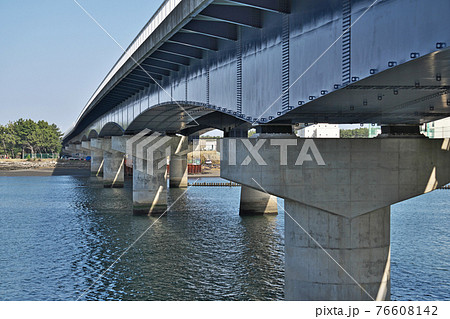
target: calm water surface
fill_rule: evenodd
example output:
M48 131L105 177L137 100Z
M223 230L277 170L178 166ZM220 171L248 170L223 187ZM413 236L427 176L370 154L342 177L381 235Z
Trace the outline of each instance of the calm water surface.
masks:
M170 201L174 205L167 215L159 219L155 217L137 217L131 215L131 190L128 184L125 189L105 189L97 178L57 177L0 177L0 300L76 300L148 227L154 224L119 261L97 281L82 299L93 300L282 300L284 279L284 214L241 218L238 214L240 187L192 187L178 201L174 202L184 190L170 190ZM450 300L450 294L450 237L449 233L450 191L437 191L392 207L392 298L398 300Z

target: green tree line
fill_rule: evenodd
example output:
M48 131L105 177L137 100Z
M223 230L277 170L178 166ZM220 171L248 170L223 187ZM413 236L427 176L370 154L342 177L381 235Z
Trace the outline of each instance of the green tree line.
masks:
M368 138L369 136L369 129L367 128L358 128L356 129L341 129L340 132L340 137L343 138Z
M25 153L31 153L33 158L36 153L59 153L62 147L61 140L62 135L60 129L54 124L50 124L43 120L36 122L30 119L22 119L22 118L14 122L10 122L4 126L0 125L0 154L5 155L10 158L23 157Z

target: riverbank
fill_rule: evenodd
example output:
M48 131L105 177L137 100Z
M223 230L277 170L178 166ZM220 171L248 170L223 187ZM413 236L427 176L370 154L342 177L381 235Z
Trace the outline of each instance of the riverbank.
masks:
M63 176L67 175L76 176L88 176L90 173L90 163L85 161L76 161L49 159L35 160L9 159L2 159L0 162L0 176Z
M220 168L216 167L209 167L205 165L202 165L202 173L200 174L189 174L188 177L191 178L197 178L216 177L220 177Z
M0 176L90 176L90 163L86 161L53 159L34 160L34 161L18 159L0 159ZM220 168L204 166L202 169L202 174L194 174L188 176L191 178L220 177Z

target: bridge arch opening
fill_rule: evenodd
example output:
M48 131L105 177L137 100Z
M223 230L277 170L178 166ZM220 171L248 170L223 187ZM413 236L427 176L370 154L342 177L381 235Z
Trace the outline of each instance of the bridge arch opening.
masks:
M114 122L109 122L105 124L98 135L98 137L102 138L108 136L122 136L124 133L124 129L118 124Z
M88 135L88 140L90 140L94 138L97 138L99 135L97 131L95 130L91 130Z
M251 124L240 118L235 115L229 114L214 106L201 103L183 101L178 103L174 102L158 104L144 111L135 118L127 127L125 134L136 134L145 129L149 129L153 131L164 132L171 134L179 134L187 136L194 134L199 135L203 134L213 129L221 130L227 132L238 126L245 126L250 128Z

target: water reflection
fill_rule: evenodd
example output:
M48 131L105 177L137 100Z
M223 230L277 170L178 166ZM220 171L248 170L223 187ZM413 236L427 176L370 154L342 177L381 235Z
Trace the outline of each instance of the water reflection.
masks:
M152 224L151 228L92 289L85 299L160 300L246 300L259 299L264 300L281 299L283 295L283 248L281 235L283 222L281 216L242 218L238 216L239 198L239 188L220 188L194 187L182 196L184 189L169 189L169 211L163 218L130 216L131 206L131 184L126 184L124 189L103 189L101 182L92 178L86 181L87 187L79 187L73 204L76 209L84 210L88 213L79 217L80 224L84 225L82 243L87 248L82 258L73 262L76 275L85 279L77 288L77 293L81 293L105 269L143 232Z
M52 177L0 177L0 279L0 300L75 300L153 223L152 228L97 282L83 299L94 300L283 300L284 263L284 215L270 216L240 217L238 213L240 188L236 187L193 187L175 203L175 199L185 190L169 189L169 205L174 204L168 214L159 219L155 217L132 216L132 195L131 180L126 180L124 189L104 189L101 179L80 177L56 176ZM392 288L392 300L419 300L449 299L450 283L448 274L450 261L449 247L450 199L448 191L436 191L392 207L392 264L391 268Z

